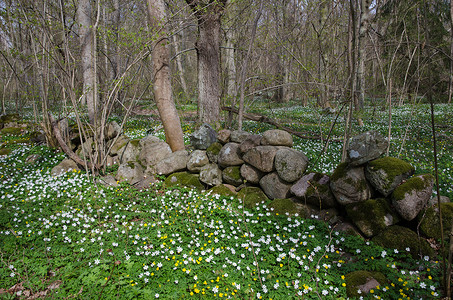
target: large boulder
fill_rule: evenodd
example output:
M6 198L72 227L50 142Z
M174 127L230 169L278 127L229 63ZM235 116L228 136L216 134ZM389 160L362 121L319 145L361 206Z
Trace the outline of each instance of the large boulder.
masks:
M268 198L260 188L256 187L245 187L238 192L237 198L242 201L245 207L250 209L262 203L266 204L270 202Z
M331 208L337 206L335 198L330 189L330 179L327 175L319 173L309 173L301 178L291 187L290 192L303 202L314 206L320 209Z
M120 134L121 130L121 126L115 121L111 121L113 122L108 123L105 130L105 138L108 140L112 139L116 137Z
M191 144L195 149L206 150L209 146L217 141L217 132L208 124L204 123L199 129L190 135L190 142Z
M263 145L283 146L292 147L293 145L293 139L291 135L287 132L282 130L275 129L273 130L264 131L263 136L261 143Z
M396 224L399 220L398 215L391 209L390 204L386 199L381 198L379 199L370 199L366 201L347 205L346 208L347 215L366 237L371 237L377 235L389 226Z
M357 167L349 168L348 163L340 163L334 171L330 179L330 185L332 192L337 200L341 205L345 205L349 204L368 200L371 196L371 191L366 179L363 167Z
M262 138L262 136L258 135L249 135L240 143L239 150L242 155L251 149L260 145Z
M225 144L220 151L218 155L218 164L222 167L234 166L243 164L244 162L240 156L238 150L239 144L230 142L230 143Z
M240 168L239 166L232 166L225 168L222 172L222 177L224 182L228 184L230 184L234 186L240 186L243 182L243 178L241 177Z
M214 186L222 184L222 172L217 165L217 164L212 163L206 165L201 168L200 173L200 178L199 176L200 181L210 186Z
M72 160L68 158L60 162L59 164L52 168L51 173L54 176L56 176L69 171L78 171L80 170L76 163Z
M144 178L144 173L143 169L139 163L135 162L128 162L121 164L118 169L116 177L115 177L117 181L122 182L126 181L127 182L132 185L136 184Z
M163 175L167 175L172 173L186 169L187 163L189 159L189 155L187 151L185 150L181 150L172 153L162 160L157 163L154 168L157 175L158 174Z
M124 163L132 161L137 161L139 157L140 151L139 146L138 148L139 143L138 140L133 140L128 142L125 146L118 150L118 158L120 163Z
M274 162L276 170L279 176L285 181L291 183L296 181L301 178L303 174L307 168L308 164L308 158L301 152L293 149L287 148L282 148L277 151L275 157Z
M155 137L151 136L148 136L141 140L140 141L141 149L139 154L138 159L142 165L146 168L146 172L153 174L156 172L155 167L159 162L163 160L167 157L172 153L170 146L166 143Z
M113 144L112 145L112 141L108 141L110 142L106 145L110 148L110 155L117 155L121 149L127 145L130 141L130 140L127 136L123 135L121 135L115 140Z
M410 164L404 161L397 158L389 157L384 157L369 162L366 167L365 172L366 177L372 186L379 192L386 197L390 195L396 187L402 183L405 180L414 174L415 168Z
M252 134L246 131L240 130L234 130L236 131L232 131L230 137L230 142L241 143L251 135Z
M389 227L382 232L376 236L372 238L372 241L379 245L383 247L392 249L396 249L402 252L410 251L409 252L413 258L419 258L421 254L423 256L427 255L429 256L433 256L434 252L432 248L429 245L427 241L419 237L415 232L408 228L396 225L394 225Z
M246 152L243 156L243 160L250 165L256 168L262 172L271 172L275 169L274 164L274 159L277 152L279 148L272 146L258 146Z
M278 198L283 199L288 197L291 186L291 184L284 181L280 178L276 172L272 172L262 177L259 183L264 192L268 197L270 199L274 199Z
M187 163L187 169L191 172L200 172L201 168L205 165L209 163L209 160L206 151L200 150L196 150L191 153L191 154Z
M229 185L222 184L213 187L207 191L206 195L218 195L228 197L234 197L238 194L237 193L236 191L229 188Z
M255 184L259 184L259 180L262 178L263 174L262 172L248 164L243 164L240 168L240 172L242 177L249 183Z
M402 218L408 221L413 220L426 205L431 197L434 181L434 177L430 174L426 174L413 177L400 185L392 192L392 203L396 211L400 214Z
M194 188L200 190L200 191L204 189L204 187L200 181L197 175L186 172L178 172L172 174L166 178L164 183L165 187L169 188L170 187L185 187Z
M353 137L350 141L347 152L347 162L352 166L358 166L377 158L383 154L386 150L388 145L388 141L381 135L376 131L369 131L362 134Z
M440 218L439 208L436 204L434 206L427 208L423 214L419 214L418 220L420 225L420 229L423 234L429 238L433 238L438 240L441 239ZM447 238L449 236L453 221L453 203L441 203L442 217L442 221L444 233L444 238Z

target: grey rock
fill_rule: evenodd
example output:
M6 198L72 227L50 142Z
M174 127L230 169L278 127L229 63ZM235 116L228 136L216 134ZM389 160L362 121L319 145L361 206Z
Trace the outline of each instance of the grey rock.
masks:
M403 183L395 189L392 195L392 203L396 211L400 214L402 218L408 221L412 221L426 205L431 197L434 183L434 178L431 174L426 174L413 177Z
M109 167L113 166L114 165L119 164L119 157L117 156L107 156L106 161L106 166Z
M218 132L217 139L221 144L225 144L229 142L230 140L231 131L227 129L223 129Z
M308 159L303 153L293 149L287 148L282 148L284 149L279 149L276 153L274 162L276 170L279 176L285 181L290 183L295 181L301 178L306 169L308 165Z
M273 146L258 146L246 152L243 156L243 160L254 167L263 172L271 172L275 169L274 166L274 159L278 148Z
M377 159L369 162L366 167L365 172L366 178L375 189L379 192L386 197L390 195L396 187L413 174L415 170L410 164L402 160L396 158L390 157L385 157L383 158Z
M29 164L33 164L37 162L42 156L38 154L32 154L28 156L27 157L25 161L25 162Z
M386 150L388 145L388 141L381 135L376 131L369 131L351 138L348 148L347 153L347 162L349 162L350 166L356 166L361 165L367 162L377 158L383 154Z
M330 189L330 179L327 175L319 173L309 173L301 178L292 186L290 191L294 195L304 203L310 204L320 209L336 207L337 205L335 198Z
M259 184L259 180L262 178L263 174L262 172L248 164L243 164L240 169L241 176L249 183L255 184Z
M291 184L285 182L280 178L276 172L272 172L262 177L259 183L264 192L269 199L277 199L275 198L283 199L288 197L291 186Z
M262 136L258 135L249 135L244 141L240 143L239 150L241 154L244 154L245 153L251 149L260 145L261 144Z
M130 140L127 136L121 135L114 142L112 146L111 147L109 142L108 145L110 149L110 155L117 155L121 148L123 148Z
M120 164L121 164L133 161L137 161L138 158L140 153L140 149L136 146L135 147L136 143L132 143L132 140L125 145L125 146L118 150L118 157Z
M141 191L141 190L145 190L151 188L157 181L154 176L150 175L145 175L143 179L136 183L134 185L135 188Z
M146 172L152 174L156 173L155 166L167 157L172 153L170 146L166 143L159 140L154 142L150 140L144 142L140 141L142 143L142 147L140 152L138 158L141 164L146 168Z
M246 131L238 130L234 130L236 131L232 131L230 137L230 142L241 143L246 139L248 139L246 138L252 134Z
M180 150L170 154L162 160L157 163L154 167L155 173L161 175L167 175L179 171L186 169L187 163L189 159L189 153L185 150Z
M105 138L108 140L112 139L116 137L120 134L121 130L121 126L115 121L111 121L113 122L108 123L106 127L105 134Z
M335 170L330 179L331 179L330 184L331 190L337 200L341 205L345 205L349 204L368 200L371 196L371 190L369 185L366 180L363 167L348 168L348 163L341 163Z
M57 176L63 173L65 173L69 171L74 171L74 170L78 171L80 170L76 163L72 160L68 158L66 158L57 165L56 166L52 168L51 173L53 176Z
M145 148L149 145L156 143L164 142L162 140L155 136L151 135L148 135L141 139L140 139L139 143L139 147L141 148Z
M143 168L138 163L134 162L128 162L120 165L118 169L116 177L117 181L122 182L126 181L127 182L132 185L133 185L137 183L142 180L143 180L144 176Z
M203 166L200 171L200 175L199 180L204 183L211 186L214 186L222 184L222 172L217 165L218 164L208 164L204 166Z
M432 196L428 202L427 206L431 206L436 205L438 204L438 200L437 196ZM440 198L440 202L443 203L449 203L451 202L449 198L449 197L441 195Z
M221 143L215 142L217 143L214 143L209 147L206 150L206 154L209 160L209 162L214 163L218 163L218 156L223 146Z
M190 142L191 144L195 149L206 150L209 146L217 141L217 134L215 130L208 124L205 123L196 131L190 135Z
M199 172L203 166L209 163L209 160L206 151L200 150L194 150L190 155L189 159L187 163L187 169L191 172Z
M239 165L243 164L244 162L239 155L239 150L238 152L239 144L230 142L230 143L225 144L220 151L218 157L218 163L221 167L225 167Z
M264 131L263 136L261 143L263 145L286 146L291 147L293 146L293 139L291 135L287 132L282 130L275 129L273 130Z
M116 179L111 175L107 175L98 179L97 182L105 186L110 186L114 187L118 186L118 183Z

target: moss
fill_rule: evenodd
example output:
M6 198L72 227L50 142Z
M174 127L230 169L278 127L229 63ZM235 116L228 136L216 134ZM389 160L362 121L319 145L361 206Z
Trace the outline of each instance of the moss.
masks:
M223 196L230 197L234 197L235 195L235 193L229 189L229 188L222 184L221 185L215 186L207 191L209 192L207 193L213 194L217 194Z
M402 200L404 199L406 194L411 192L412 191L421 191L423 190L429 185L433 182L434 178L431 174L423 174L425 175L420 175L409 179L404 183L398 186L394 191L392 195L393 199L397 201Z
M400 159L391 157L380 158L369 162L368 167L371 170L375 171L380 170L384 171L387 176L386 184L385 188L388 189L393 182L396 176L404 174L408 174L412 175L415 171L415 168L410 164Z
M206 152L208 152L214 155L218 155L220 151L223 146L223 145L217 142L216 142L212 144L206 149Z
M388 226L398 222L398 217L392 210L389 202L385 199L382 198L378 199L370 199L366 201L358 203L351 204L346 206L346 211L349 217L364 234L368 237L375 235L386 229ZM390 224L386 224L385 220L387 215L391 215L393 219Z
M237 186L241 185L243 181L243 179L240 173L240 167L238 166L231 166L226 168L225 168L222 173L222 177L225 182L232 185Z
M130 161L131 162L127 162L127 164L131 169L135 169L136 166L135 166L134 162Z
M366 284L369 280L373 278L381 284L379 285L383 285L389 281L386 278L382 273L378 272L373 272L361 270L362 271L357 271L349 273L345 275L346 286L347 296L350 297L358 297L359 295L358 291L358 287Z
M408 228L396 225L389 227L384 231L379 234L372 239L372 241L384 247L389 248L397 249L404 252L406 251L406 248L410 248L410 253L413 258L418 258L419 254L424 255L433 256L434 252L425 239L419 238L417 234Z
M437 205L434 205L426 210L424 214L423 213L419 214L420 228L423 234L430 238L441 239L441 235L439 217L439 210ZM442 217L442 221L444 232L444 238L447 239L451 230L453 221L453 203L441 203Z
M331 181L337 181L337 180L346 176L347 172L348 163L344 162L344 163L339 164L335 169L331 176L330 177Z
M238 194L238 199L242 200L244 204L244 206L248 208L252 208L261 203L262 202L268 203L270 201L263 191L260 188L256 187L246 187L242 189L241 189L239 193Z
M7 148L3 148L5 149L0 149L0 155L9 155L11 153L11 149Z
M205 188L204 187L196 175L186 172L176 172L178 173L174 173L167 177L164 183L165 187L170 188L168 187L183 186L188 187L195 188L199 190L203 190Z
M299 212L295 203L290 199L274 199L268 206L269 209L273 209L273 213L281 215L286 215L286 212L287 213L292 216Z
M137 148L139 145L140 139L133 139L135 140L131 140L130 143L131 144L135 147Z
M8 128L3 128L0 132L0 134L5 135L21 135L22 129L23 128L15 127L10 127Z

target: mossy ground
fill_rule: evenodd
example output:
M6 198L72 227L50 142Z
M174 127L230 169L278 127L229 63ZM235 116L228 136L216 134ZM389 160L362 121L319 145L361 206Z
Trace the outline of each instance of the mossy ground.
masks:
M259 204L263 202L265 203L269 203L270 201L268 198L260 188L256 187L245 187L239 191L238 196L237 194L238 199L242 200L244 204L244 206L248 208L252 208Z
M388 282L384 274L377 272L372 272L363 270L361 271L357 271L349 273L345 276L346 284L346 289L348 297L358 297L362 295L358 291L358 287L365 284L368 281L373 278L377 281L382 285Z
M230 197L234 197L237 195L229 189L229 188L222 184L221 185L215 186L208 190L207 193L208 194L217 194L223 196Z
M203 184L200 181L196 175L186 172L177 172L167 177L164 183L164 184L167 188L172 187L178 186L195 188L199 190L203 190L204 188Z
M435 205L426 209L425 214L421 213L419 216L420 226L421 231L428 237L433 238L440 240L441 238L441 234L439 218L439 208ZM442 221L444 233L444 238L448 241L449 234L452 227L453 219L453 203L441 203L442 217Z
M268 206L268 208L276 214L279 215L287 215L293 216L297 214L299 214L299 210L297 208L296 204L290 199L274 199Z

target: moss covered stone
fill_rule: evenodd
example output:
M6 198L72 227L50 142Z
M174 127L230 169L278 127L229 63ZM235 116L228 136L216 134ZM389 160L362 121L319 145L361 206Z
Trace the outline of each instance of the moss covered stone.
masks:
M410 164L400 159L392 157L383 157L385 158L380 158L372 161L368 163L368 166L373 169L380 170L384 170L387 174L390 179L391 179L400 174L414 172L415 168Z
M284 215L288 214L291 216L293 216L297 214L299 215L299 211L297 205L290 199L274 199L269 205L268 203L268 208L274 213L278 215Z
M2 148L4 149L0 149L0 155L9 155L11 153L11 149L7 148Z
M365 236L370 237L374 236L384 230L389 226L396 224L399 220L398 215L391 209L390 204L386 199L379 198L381 199L370 199L366 201L352 204L346 206L346 211L349 217Z
M439 209L437 205L435 205L426 209L425 213L421 213L419 216L420 228L423 234L430 238L441 239L441 234L439 218ZM453 219L453 203L441 203L442 217L442 221L444 232L444 238L448 239L450 231L452 227Z
M238 194L238 199L242 200L244 204L244 206L248 208L252 208L259 204L263 202L267 204L267 203L271 202L270 201L263 191L260 188L256 187L246 187L242 189L241 189Z
M11 122L14 122L20 120L20 118L19 114L6 114L1 116L0 117L0 123L3 124Z
M345 275L346 286L347 296L350 297L357 297L361 295L367 294L370 290L375 288L378 286L385 285L388 281L383 273L377 272L373 272L363 270L357 271L349 273ZM358 292L359 288L361 291L360 295Z
M186 172L177 172L167 177L164 183L167 188L171 187L180 186L195 188L199 190L203 190L205 188L204 187L196 175Z
M240 166L232 166L225 168L222 172L222 177L224 181L225 182L232 185L237 186L241 185L243 183L243 179L240 172Z
M217 142L216 142L212 144L206 149L207 152L212 154L214 155L218 155L220 151L223 146L223 145Z
M138 148L139 146L140 139L133 139L135 140L131 140L130 143L131 144L135 147Z
M3 128L0 132L0 134L5 135L21 135L22 131L22 128L18 127L9 127L7 128Z
M430 174L425 174L419 176L413 177L409 179L404 183L397 187L394 191L392 195L392 198L396 201L402 200L406 198L406 194L413 192L422 191L428 187L434 181L434 177Z
M217 194L223 196L229 197L233 197L237 195L227 187L225 185L221 184L222 185L214 186L213 188L209 189L207 193L210 194Z
M406 252L406 248L410 248L410 253L413 258L418 258L420 254L423 255L434 256L434 251L429 245L427 241L420 237L413 231L408 228L396 225L389 227L384 231L379 234L372 239L372 241L384 247L393 249L397 249L403 252Z

